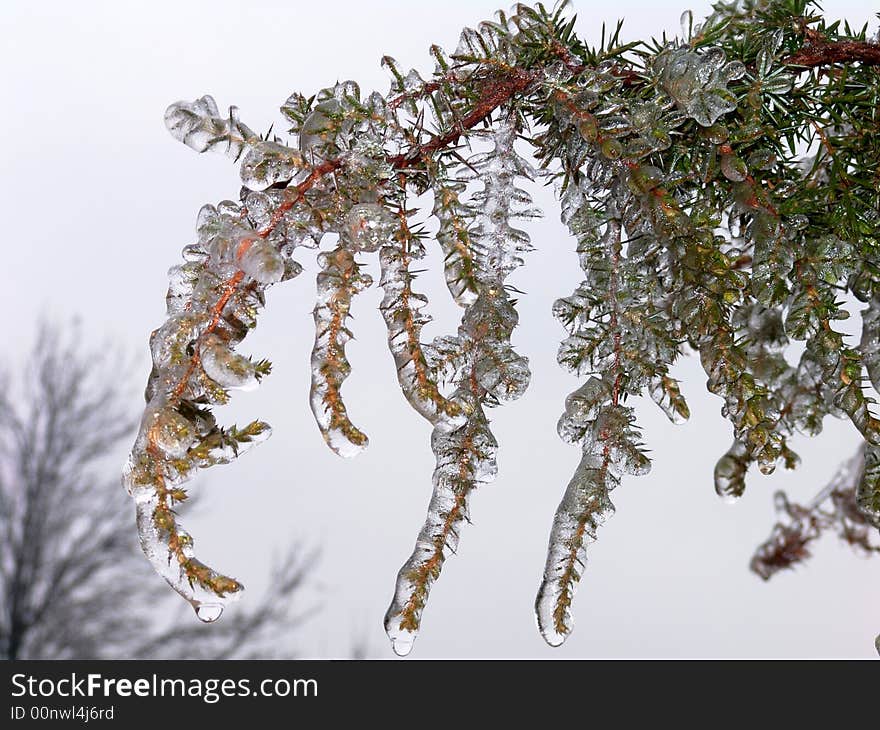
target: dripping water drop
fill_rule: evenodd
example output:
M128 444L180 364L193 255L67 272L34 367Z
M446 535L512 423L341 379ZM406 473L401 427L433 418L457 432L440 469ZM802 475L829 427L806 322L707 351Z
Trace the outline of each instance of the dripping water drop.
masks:
M400 635L391 639L392 649L397 656L402 657L409 655L413 647L414 641L414 637L410 635Z
M219 604L200 604L194 608L199 620L205 623L212 623L219 619L223 612L223 606Z

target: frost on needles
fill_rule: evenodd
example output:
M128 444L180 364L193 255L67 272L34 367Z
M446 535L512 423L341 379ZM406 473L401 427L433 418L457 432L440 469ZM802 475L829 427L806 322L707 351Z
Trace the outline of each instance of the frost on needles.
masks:
M427 517L399 574L384 624L397 653L408 654L418 633L429 593L468 518L470 494L496 475L498 445L490 427L489 410L521 396L530 382L529 362L513 347L518 293L508 277L537 256L523 227L537 214L526 188L542 177L557 182L562 220L570 231L584 282L554 304L553 315L565 330L558 361L584 380L565 402L558 433L582 452L553 521L546 565L536 601L537 626L550 645L561 644L573 629L574 596L599 526L614 512L609 493L628 476L646 475L650 466L630 397L647 394L675 424L689 418L688 403L669 369L689 349L697 354L732 432L732 444L715 466L714 489L726 500L741 496L750 465L765 473L799 464L788 442L793 434L818 434L827 415L848 419L864 441L855 459L806 507L777 499L784 516L751 564L764 579L808 556L807 544L828 528L865 553L873 553L880 519L880 424L872 410L880 376L880 261L878 247L880 139L875 121L880 48L865 30L825 21L808 0L748 0L719 4L701 25L685 12L682 38L623 42L620 24L594 47L579 39L569 7L520 6L464 32L454 54L431 47L434 69L426 77L385 57L391 90L365 94L350 80L308 97L295 92L280 109L290 125L290 140L255 133L240 121L236 107L223 114L210 96L169 106L164 119L171 135L197 152L220 151L239 163L242 187L238 197L199 211L196 238L170 272L166 320L150 337L153 362L140 429L125 471L125 483L136 504L141 546L156 569L205 621L214 621L243 585L200 562L174 511L198 469L229 462L271 433L265 422L223 428L211 413L235 391L252 389L270 372L270 363L237 352L265 304L268 289L300 275L299 258L320 246L310 402L319 429L332 451L349 458L368 446L367 434L350 419L344 400L352 302L375 282L361 269L371 256L379 260L388 348L404 399L429 423L436 462ZM442 251L448 293L462 313L457 330L425 343L421 330L431 318L416 273L429 245ZM849 342L835 323L849 316L847 294L864 303L862 340ZM422 194L432 201L426 212L413 204Z

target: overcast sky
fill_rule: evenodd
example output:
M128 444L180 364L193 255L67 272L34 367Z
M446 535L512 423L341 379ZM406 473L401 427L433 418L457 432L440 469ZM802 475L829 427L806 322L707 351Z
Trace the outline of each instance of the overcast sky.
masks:
M4 359L18 359L28 347L37 319L81 316L89 343L113 339L138 356L138 387L149 371L148 334L163 321L167 270L194 238L195 215L203 203L238 197L238 173L223 156L197 155L168 136L161 119L168 103L211 93L221 108L235 103L252 129L283 128L277 108L293 90L311 94L337 80L355 79L364 91L389 88L379 60L385 53L428 74L431 42L454 50L461 27L492 16L497 1L391 2L27 2L0 4L0 90L5 110L0 120L0 196L5 244L0 276L5 334ZM522 291L516 347L532 361L532 387L522 399L490 413L499 445L499 479L475 493L459 550L432 591L412 657L870 657L880 624L880 561L863 561L830 538L821 542L808 568L780 575L766 585L747 570L749 557L773 525L772 493L783 487L806 502L859 442L849 423L829 422L819 439L797 442L804 463L796 474L752 475L746 496L733 507L718 500L711 485L714 462L729 447L730 429L694 358L676 368L693 411L690 423L673 427L653 404L639 404L640 419L655 462L650 476L625 479L612 496L618 512L601 530L575 602L576 631L561 649L552 650L538 637L532 612L554 511L580 455L554 433L564 397L578 382L554 363L563 331L549 314L553 300L572 291L580 278L572 241L560 225L550 190L534 191L548 217L528 228L537 249L513 281ZM203 475L193 489L208 491L200 515L188 522L200 558L245 582L247 602L265 585L269 562L291 539L322 547L321 569L309 590L322 608L297 647L306 656L343 656L356 637L366 639L371 656L391 656L381 623L398 569L410 552L428 504L432 466L428 425L410 410L399 393L378 307L381 289L361 295L354 308L353 374L344 387L351 417L372 439L368 451L352 461L342 461L325 447L308 410L308 361L313 339L314 257L302 251L303 276L270 291L267 310L242 350L274 361L274 373L256 393L239 394L221 416L229 422L263 417L276 429L271 439L235 464ZM624 17L626 39L677 32L682 4L619 0L612 5L578 2L580 34L596 40L602 22ZM426 339L455 329L457 312L447 301L434 253L419 284L431 297L436 321L424 331ZM862 0L826 1L827 15L875 25L873 5ZM691 3L696 16L706 13L708 2Z

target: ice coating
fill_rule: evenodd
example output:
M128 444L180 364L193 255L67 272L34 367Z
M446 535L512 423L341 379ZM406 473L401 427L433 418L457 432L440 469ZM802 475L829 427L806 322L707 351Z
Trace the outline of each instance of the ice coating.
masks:
M346 81L321 91L317 102L303 121L298 131L300 151L306 161L312 164L316 164L349 146L348 134L352 131L353 123L347 114L351 99L360 100L360 91L358 85L352 81Z
M210 96L206 95L192 102L177 102L169 106L165 113L165 125L174 138L199 153L214 149L223 152L236 160L250 141L258 140L257 136L238 120L238 113L235 107L230 108L228 118L221 117L215 100Z
M616 404L614 384L593 376L567 398L565 411L559 422L559 433L565 440L582 444L582 458L558 508L552 526L545 569L535 604L536 618L539 630L549 645L560 646L574 627L570 608L587 559L587 548L596 538L597 528L615 511L608 493L618 485L622 474L643 475L650 470L650 462L642 451L632 409Z
M169 407L165 407L149 412L146 425L149 441L170 458L183 458L189 449L197 441L197 435L193 426L187 419Z
M431 441L436 460L433 478L433 493L424 525L418 536L413 552L398 573L394 596L385 617L385 628L395 652L402 656L410 652L420 627L421 617L433 582L438 578L446 557L456 551L461 524L468 519L469 494L476 486L494 478L496 470L495 453L497 446L479 401L467 388L454 393L454 399L463 402L470 414L464 424L450 431L446 422L441 422L434 428Z
M305 119L299 131L299 143L301 153L307 158L314 158L321 146L330 139L334 131L334 117L340 115L342 108L341 104L335 97L319 103Z
M577 586L587 561L587 548L596 538L596 530L615 510L608 496L610 476L602 467L592 467L590 459L585 455L568 486L554 518L544 575L536 600L535 613L539 631L548 644L555 647L561 645L572 630L571 606Z
M662 87L674 100L679 108L704 127L711 127L718 119L736 108L735 96L727 89L729 83L742 77L747 69L740 61L726 62L725 52L717 47L710 47L698 53L684 46L665 52L656 59L655 66Z
M310 401L312 412L327 445L340 456L353 457L367 447L368 437L350 422L340 389L352 370L345 351L345 345L353 337L347 326L352 299L356 294L369 286L371 282L368 276L362 273L351 251L342 246L319 256L321 268L317 278L317 301L314 311L316 335L311 357L312 375Z
M439 165L433 172L435 176L434 186L435 190L433 213L439 222L437 240L443 250L445 279L448 288L456 303L463 307L473 303L479 294L479 285L476 279L477 267L470 227L473 225L473 213L471 208L462 203L461 196L465 189L464 182L443 178Z
M540 211L533 206L531 196L513 183L517 179L533 180L537 173L516 151L517 128L513 123L499 123L492 136L493 151L471 162L479 173L484 188L473 195L473 202L478 212L470 235L478 244L475 249L476 259L476 277L485 287L496 285L524 263L522 256L533 250L527 233L511 225L512 219L529 220L540 216Z
M239 268L250 278L262 284L271 284L281 281L285 274L285 262L283 257L272 243L264 240L259 240L249 245L238 257Z
M388 242L396 227L395 218L385 206L374 203L361 203L353 206L346 214L340 234L348 246L357 251L374 252Z
M556 301L552 312L569 334L560 346L558 362L579 375L589 375L584 384L568 396L557 428L561 439L581 446L582 458L556 512L550 534L547 559L535 604L536 619L541 634L550 646L559 646L573 629L572 601L585 566L589 544L595 540L597 527L614 511L608 493L619 484L622 474L641 475L648 473L651 464L643 450L633 410L622 403L626 394L647 390L671 419L682 420L689 412L675 381L668 376L665 366L649 371L643 362L674 362L678 347L668 333L645 327L627 327L628 322L645 320L629 308L637 306L631 291L643 287L649 300L656 285L642 270L644 251L633 243L624 255L621 220L613 215L619 210L624 215L658 176L651 168L637 171L620 168L618 173L630 183L602 208L590 200L593 182L571 192L563 208L563 220L577 239L580 262L586 278L571 296ZM628 231L633 239L642 219L633 216Z
M158 494L152 493L136 499L136 517L141 548L156 572L191 605L200 621L209 622L219 619L226 604L240 596L243 586L237 581L220 575L196 559L193 553L193 543L191 537L177 526L170 513L164 518L171 521L166 524L156 520L156 514L166 514ZM172 543L177 549L176 555L169 555L169 537L175 533ZM181 574L193 577L193 581L181 580Z
M252 191L262 191L279 183L288 183L305 167L305 163L300 152L273 141L261 141L252 143L241 161L240 176L243 184Z
M457 548L460 526L467 518L470 493L478 486L494 478L497 468L495 457L497 446L483 409L520 396L526 389L530 376L527 359L516 354L509 343L518 318L504 285L505 278L522 262L521 255L530 249L528 235L509 226L511 218L534 216L530 198L516 187L515 179L532 173L513 148L517 130L515 120L504 115L490 137L493 150L472 164L484 186L474 197L476 217L472 244L479 253L473 257L476 298L463 297L467 303L457 335L435 339L424 362L455 386L449 398L444 400L427 376L420 379L422 364L415 347L422 324L411 285L406 252L388 246L381 251L385 296L382 307L389 333L389 341L404 393L415 409L434 424L431 442L437 465L432 480L433 492L426 519L413 551L398 574L393 598L385 617L385 628L396 654L409 654L420 628L422 614L433 583L439 577L445 558Z
M880 390L880 298L873 298L868 308L862 311L862 331L859 349L870 380L875 389Z
M268 362L254 363L234 350L255 323L255 316L263 304L266 287L299 267L267 241L277 217L271 210L269 226L258 231L251 226L240 205L226 200L216 206L203 206L197 219L198 241L183 248L184 263L170 269L167 302L168 319L152 333L149 344L154 365L145 391L146 407L122 480L136 503L139 540L144 553L158 573L194 608L200 621L210 622L219 619L225 605L242 591L241 583L210 568L195 557L192 538L178 523L175 506L187 499L185 485L198 470L230 462L272 434L267 424L256 420L243 427L219 427L209 406L227 402L229 389L252 389L269 370ZM214 101L206 96L193 104L173 104L166 116L171 134L199 152L223 144L231 154L250 137L233 113L228 120L219 119Z
M691 412L681 392L678 381L666 375L659 375L652 380L649 386L649 394L651 398L661 409L673 424L681 424L688 420Z
M258 381L255 367L250 359L232 351L225 342L217 335L212 333L203 338L200 347L200 362L206 375L223 388L231 388L245 390L251 390L257 387Z
M412 256L408 251L387 245L381 249L380 258L384 295L380 307L388 332L388 345L393 357L401 390L413 409L433 424L448 418L450 426L463 417L461 405L443 396L437 381L437 373L428 362L420 338L421 328L431 320L420 311L426 299L412 290L413 276L408 269Z
M714 471L714 483L716 493L728 503L735 502L745 492L745 478L748 467L752 461L749 449L741 441L736 440L727 452L717 462Z

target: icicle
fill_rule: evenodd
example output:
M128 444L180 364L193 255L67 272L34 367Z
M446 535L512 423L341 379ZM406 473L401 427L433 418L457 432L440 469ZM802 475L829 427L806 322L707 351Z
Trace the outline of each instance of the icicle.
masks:
M555 516L549 542L548 554L542 582L536 599L535 612L539 630L546 642L554 647L562 644L573 629L571 607L576 589L586 563L587 546L595 541L597 528L614 513L614 507L608 496L608 476L601 467L595 469L593 457L585 454L567 489Z
M242 428L220 428L206 405L227 402L226 388L251 388L271 367L265 360L255 364L232 351L253 325L270 279L244 263L254 277L248 281L236 264L245 252L267 245L243 218L239 205L226 200L216 207L204 206L198 216L199 242L184 248L185 264L169 271L168 320L152 334L149 342L154 366L146 387L146 407L122 480L137 505L137 522L141 545L150 562L169 584L195 608L200 621L217 621L225 604L243 589L240 583L211 569L194 557L192 538L178 526L173 507L188 496L183 486L198 470L230 462L272 434L269 426L257 420ZM284 256L284 271L295 271L297 265Z
M479 485L494 478L496 470L495 454L497 446L479 401L468 390L460 389L452 398L465 403L471 412L466 423L450 431L445 421L434 428L431 441L436 460L433 482L434 489L427 517L412 554L399 571L393 599L385 617L385 628L395 652L400 655L409 654L418 632L422 614L433 582L438 578L447 554L456 552L460 524L468 518L468 499L471 491Z
M536 617L541 634L551 647L561 645L572 629L571 605L586 562L586 549L596 538L596 530L614 511L608 492L618 485L622 474L643 475L650 469L650 462L641 450L632 409L613 404L614 387L597 378L591 378L567 398L565 411L559 422L559 433L566 441L582 441L583 455L556 513L550 536L547 561L535 605Z
M622 291L621 276L628 275L625 286L632 289L645 282L622 252L622 227L619 219L606 216L616 210L611 203L602 215L582 194L573 193L570 206L564 206L563 218L577 239L581 265L587 277L572 296L555 302L553 313L571 335L563 341L558 357L559 363L579 374L596 373L568 397L557 428L562 440L581 444L583 456L554 517L543 578L535 603L536 617L541 634L550 645L559 646L572 630L571 602L585 566L587 546L595 540L597 527L614 511L608 493L619 484L621 474L644 475L650 470L650 461L642 450L633 410L622 405L622 398L649 385L654 399L671 418L680 418L688 413L675 381L666 375L666 369L645 368L644 360L671 362L677 353L677 344L660 339L669 336L644 327L626 328L633 294ZM646 322L641 310L635 307L631 321Z
M533 206L530 194L514 185L516 177L532 180L536 175L535 170L516 152L514 144L517 138L517 128L511 119L501 119L492 135L493 151L471 162L477 170L485 187L473 195L473 202L478 208L472 235L479 244L476 250L476 273L481 282L489 285L505 278L523 263L522 255L533 250L528 234L510 225L512 219L532 219L540 216L540 212Z
M371 284L370 278L360 272L351 252L340 246L333 251L319 255L320 270L317 283L318 298L314 313L316 337L311 357L312 380L310 402L315 419L328 446L341 457L352 457L361 452L368 444L368 437L351 423L341 396L341 386L352 370L345 354L345 346L352 336L346 325L353 296Z
M459 197L466 187L463 183L448 181L434 180L434 206L433 213L439 221L437 240L444 254L444 270L447 287L455 302L460 306L465 307L474 302L479 294L479 286L476 280L476 266L474 250L470 229L473 216L467 207L461 202Z
M422 613L432 584L439 576L447 552L456 550L459 524L466 518L468 495L479 484L494 478L496 445L482 407L520 396L526 389L530 376L527 359L513 352L509 341L518 317L504 286L504 278L522 262L518 255L529 249L528 235L509 226L510 217L531 215L530 199L513 185L514 178L532 172L512 149L517 129L511 118L504 116L493 135L494 150L472 164L479 173L485 171L483 190L474 197L479 222L474 234L480 238L481 253L474 257L474 282L478 294L465 309L457 337L439 338L431 349L457 387L448 401L462 409L466 422L452 416L429 388L427 393L411 392L410 373L419 376L410 346L417 342L417 330L424 322L409 305L412 295L406 262L399 251L387 246L382 253L384 297L383 310L389 329L389 342L403 377L401 383L416 409L435 424L431 445L437 461L433 479L434 491L426 520L412 554L398 574L394 597L385 618L386 631L397 654L408 654L419 629ZM396 341L398 332L406 333L406 345ZM408 307L400 307L404 298Z

